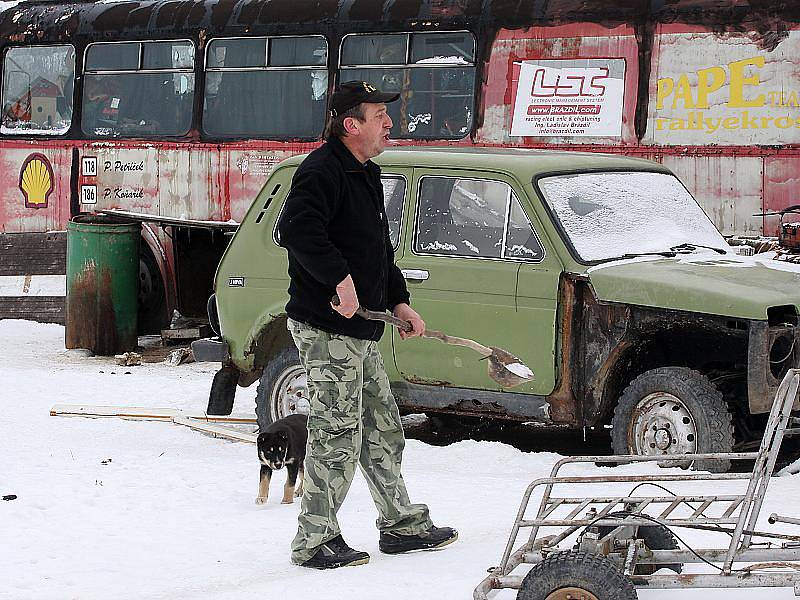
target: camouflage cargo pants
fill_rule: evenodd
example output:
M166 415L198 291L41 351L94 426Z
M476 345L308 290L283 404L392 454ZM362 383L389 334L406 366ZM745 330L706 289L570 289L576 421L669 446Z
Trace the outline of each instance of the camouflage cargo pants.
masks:
M398 411L376 342L328 333L290 319L288 328L299 351L301 361L306 371L310 400L309 431L298 532L292 543L292 561L299 564L313 556L321 545L340 534L340 530L336 515L347 493L358 464L365 477L379 515L376 524L379 530L411 535L428 529L432 525L425 504L411 504L401 473L402 453L405 441Z

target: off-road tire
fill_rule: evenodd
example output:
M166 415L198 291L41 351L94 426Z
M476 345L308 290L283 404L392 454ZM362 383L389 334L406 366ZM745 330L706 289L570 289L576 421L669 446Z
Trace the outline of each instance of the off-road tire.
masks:
M235 397L235 393L239 375L239 371L234 367L230 366L224 366L215 374L210 391L207 410L207 414L212 415L231 415Z
M615 409L612 421L612 446L615 454L634 454L632 447L634 411L641 400L654 393L661 392L669 393L679 399L694 419L696 430L696 453L715 453L732 452L734 441L733 418L722 393L702 374L689 368L679 367L664 367L650 370L638 376L623 392ZM698 461L693 465L695 469L713 472L727 472L730 467L730 461L724 460Z
M639 526L637 534L637 538L643 540L646 546L651 550L677 550L679 546L678 542L674 535L669 530L662 526L658 525L651 526ZM657 566L648 564L637 564L634 570L634 575L650 575L660 568L666 568L680 574L683 566L681 563L665 563ZM610 526L602 526L597 528L600 539L616 528Z
M553 553L534 566L523 580L516 600L544 600L552 593L562 588L576 587L591 593L599 600L637 600L637 593L631 580L609 559L601 555L571 550Z
M273 392L275 385L279 385L292 370L302 369L298 351L295 347L287 347L278 352L267 364L264 368L256 391L256 414L259 431L263 431L267 426L276 420L293 413L284 414L280 406L275 405L275 400Z

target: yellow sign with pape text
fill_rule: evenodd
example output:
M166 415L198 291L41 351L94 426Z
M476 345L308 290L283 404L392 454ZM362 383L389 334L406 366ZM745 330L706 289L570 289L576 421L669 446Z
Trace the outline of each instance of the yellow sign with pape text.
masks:
M713 34L665 34L660 37L656 65L651 81L650 108L646 141L659 144L702 145L774 145L800 142L800 82L793 77L796 57L800 56L800 32L791 32L772 53L760 48L748 38L719 37Z

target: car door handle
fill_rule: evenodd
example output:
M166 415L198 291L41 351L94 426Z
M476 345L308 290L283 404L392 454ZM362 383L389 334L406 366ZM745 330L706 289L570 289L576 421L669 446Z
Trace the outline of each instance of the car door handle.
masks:
M429 273L427 270L415 269L401 269L401 273L406 280L411 280L424 281L429 278Z

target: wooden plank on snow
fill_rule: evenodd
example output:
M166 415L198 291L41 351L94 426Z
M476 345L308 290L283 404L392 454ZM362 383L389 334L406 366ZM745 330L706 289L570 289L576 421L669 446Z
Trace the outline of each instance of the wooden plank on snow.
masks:
M186 412L179 409L152 407L121 406L84 405L56 404L50 410L51 416L64 416L98 418L105 418L112 417L139 420L171 421L176 417L184 417L211 423L230 423L253 424L257 422L254 414L248 413L236 413L226 416L208 415L204 412Z
M196 419L183 416L177 416L172 419L173 423L186 426L194 430L212 434L216 437L221 437L251 443L255 443L258 435L243 432L232 428L206 422Z

